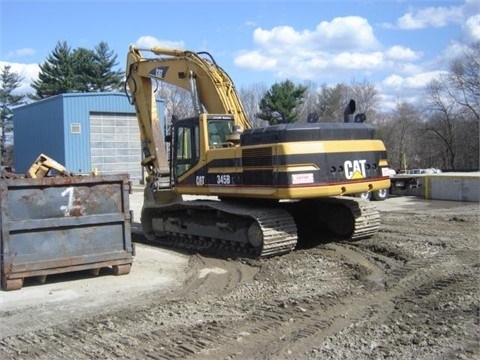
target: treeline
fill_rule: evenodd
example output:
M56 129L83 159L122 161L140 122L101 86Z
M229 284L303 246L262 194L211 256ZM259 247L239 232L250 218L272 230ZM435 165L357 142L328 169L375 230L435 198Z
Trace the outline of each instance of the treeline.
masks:
M64 93L81 92L102 92L117 91L123 88L123 84L124 72L119 70L116 71L112 69L118 65L117 57L106 42L101 42L92 50L84 48L79 48L73 49L65 42L59 42L44 63L40 64L40 70L38 78L31 85L35 92L34 94L30 94L30 98L37 100Z
M381 108L381 96L375 86L367 81L360 82L340 83L333 86L311 82L296 84L287 79L268 88L265 84L258 83L237 89L245 111L253 126L257 127L273 124L300 122L343 122L343 112L350 99L355 99L358 112L365 113L367 121L373 124L377 130L377 137L383 140L387 148L390 166L396 169L407 168L438 168L446 170L479 170L480 88L480 41L471 46L450 64L450 70L429 83L424 92L421 103L399 101L394 108L387 111ZM32 99L36 100L63 93L79 92L124 91L124 71L114 70L117 65L117 57L105 42L101 42L92 50L83 48L71 49L66 42L58 42L54 50L40 66L39 76L31 85L35 92L31 94L13 95L20 86L23 79L8 66L0 70L0 103L1 109L0 136L1 164L8 165L11 161L7 147L7 138L12 131L11 108ZM157 96L164 100L167 120L175 116L180 118L194 115L190 93L167 84L159 84Z

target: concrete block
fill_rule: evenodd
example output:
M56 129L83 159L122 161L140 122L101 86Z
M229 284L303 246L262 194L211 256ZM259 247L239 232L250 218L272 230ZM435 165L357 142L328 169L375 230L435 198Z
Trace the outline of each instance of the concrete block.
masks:
M428 175L424 177L423 181L424 199L440 200L445 200L469 202L480 202L480 172L473 172L471 173L447 173Z

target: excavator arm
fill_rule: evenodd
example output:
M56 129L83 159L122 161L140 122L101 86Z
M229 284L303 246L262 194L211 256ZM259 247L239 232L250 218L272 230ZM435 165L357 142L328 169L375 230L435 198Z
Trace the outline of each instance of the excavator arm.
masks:
M148 49L143 49L131 46L128 53L126 70L128 86L136 109L144 155L144 164L150 176L160 177L168 175L168 161L156 107L154 86L152 80L163 81L190 91L194 99L194 106L198 115L203 112L214 114L230 114L234 116L234 124L244 129L250 129L251 125L246 116L242 105L238 97L233 83L228 74L219 67L208 53L204 52L197 53L190 51L178 50L159 47ZM144 58L140 52L150 52L157 57L149 58ZM210 59L200 56L207 55Z
M205 112L216 114L229 114L234 115L236 124L241 126L245 129L251 128L235 89L234 85L228 74L216 64L212 56L206 52L196 52L156 47L149 49L141 49L131 45L127 59L127 80L133 80L137 77L145 79L155 79L178 86L189 91L198 99L201 104L196 104L198 108L198 114L203 111L200 106L204 107ZM143 58L140 51L149 51L158 57L152 58ZM136 84L128 81L130 89L133 95L136 89ZM199 55L207 55L209 59Z

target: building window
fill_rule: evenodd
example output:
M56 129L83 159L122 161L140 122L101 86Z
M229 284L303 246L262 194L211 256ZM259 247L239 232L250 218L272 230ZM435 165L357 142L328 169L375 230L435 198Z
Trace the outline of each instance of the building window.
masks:
M81 125L78 123L72 123L71 126L71 133L74 134L80 134L81 132Z

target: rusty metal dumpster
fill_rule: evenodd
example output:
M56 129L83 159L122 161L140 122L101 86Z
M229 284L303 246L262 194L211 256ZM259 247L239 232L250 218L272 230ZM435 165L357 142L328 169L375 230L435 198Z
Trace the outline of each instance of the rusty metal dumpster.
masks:
M97 274L102 267L111 267L115 275L128 274L132 265L133 251L131 239L131 214L129 206L129 195L131 191L131 185L127 174L99 176L72 176L66 177L56 176L37 179L23 178L9 179L0 177L0 261L2 290L21 289L25 277L36 277L45 280L46 275L88 269Z

